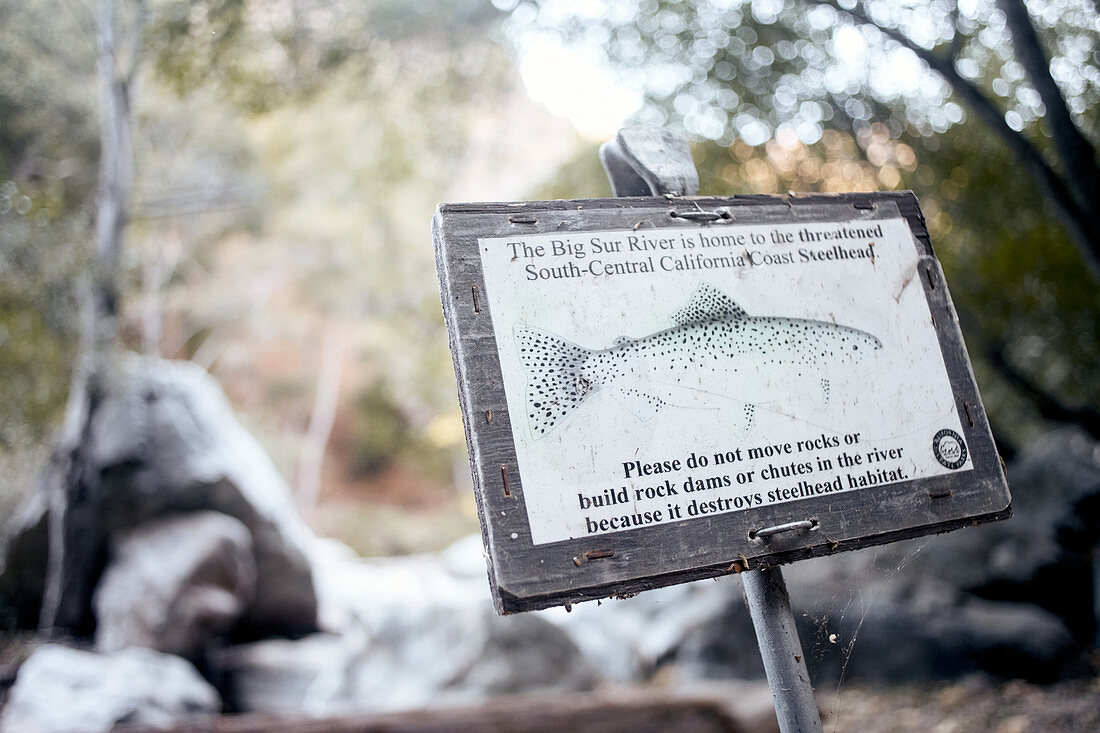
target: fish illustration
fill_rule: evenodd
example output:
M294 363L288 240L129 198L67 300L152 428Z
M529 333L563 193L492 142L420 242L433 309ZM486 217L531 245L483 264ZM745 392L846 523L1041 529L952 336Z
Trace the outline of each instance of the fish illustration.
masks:
M611 390L618 401L644 421L668 406L718 409L722 400L743 404L740 416L744 436L752 427L756 406L773 403L798 394L819 393L821 409L828 407L831 379L868 360L883 345L876 336L861 330L824 321L774 316L751 316L731 298L709 284L700 284L686 307L672 314L673 327L640 338L619 337L606 349L588 349L528 325L516 324L512 330L527 379L526 398L527 421L535 440L548 435L597 390Z

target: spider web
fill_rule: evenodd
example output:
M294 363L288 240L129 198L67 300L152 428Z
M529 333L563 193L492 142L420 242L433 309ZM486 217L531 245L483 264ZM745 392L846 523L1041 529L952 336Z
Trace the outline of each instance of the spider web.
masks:
M834 733L840 729L843 716L840 693L846 683L850 663L860 641L860 632L877 601L908 565L925 550L933 538L925 537L916 542L897 558L897 548L889 546L864 550L872 554L869 563L870 573L863 576L858 584L837 585L835 597L825 605L828 610L816 617L808 612L801 613L802 617L810 621L815 630L812 638L802 641L809 661L820 663L839 647L840 664L827 713ZM845 638L836 629L843 629L854 615L855 619L854 627ZM825 562L836 561L842 556L833 556ZM881 560L890 560L888 565Z

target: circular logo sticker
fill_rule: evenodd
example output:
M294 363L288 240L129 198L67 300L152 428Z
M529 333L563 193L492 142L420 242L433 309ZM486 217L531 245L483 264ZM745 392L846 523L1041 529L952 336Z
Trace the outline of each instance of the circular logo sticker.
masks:
M962 436L950 429L942 429L934 435L932 446L936 459L944 466L951 469L959 469L965 464L967 456L967 449Z

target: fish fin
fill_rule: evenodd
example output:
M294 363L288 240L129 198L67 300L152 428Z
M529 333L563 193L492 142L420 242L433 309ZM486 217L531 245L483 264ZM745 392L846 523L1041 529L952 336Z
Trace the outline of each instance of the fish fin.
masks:
M615 346L621 346L622 344L631 342L635 340L627 336L623 335L614 339L613 344Z
M559 423L576 409L586 397L599 386L582 376L582 368L591 351L553 335L523 324L515 324L513 332L520 358L527 377L526 410L530 430L536 440L550 433Z
M628 388L626 389L618 389L613 392L615 399L640 420L647 421L669 404L664 399L640 389Z
M755 424L756 405L749 403L739 403L736 407L732 406L721 411L720 421L726 424L736 437L740 440L746 440Z
M731 298L707 283L701 283L695 291L688 305L672 314L674 321L680 325L688 325L711 322L716 320L741 319L747 318L748 314Z
M830 405L832 388L829 378L820 378L816 384L806 384L800 391L794 392L784 397L761 403L762 407L772 412L797 419L804 419L812 414L825 412Z

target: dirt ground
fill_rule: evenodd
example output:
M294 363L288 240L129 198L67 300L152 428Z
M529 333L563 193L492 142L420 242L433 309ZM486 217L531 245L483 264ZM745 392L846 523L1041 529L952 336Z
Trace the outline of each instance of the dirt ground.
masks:
M382 714L361 713L350 717L323 719L256 714L231 716L177 725L170 733L271 733L278 731L308 733L556 733L563 730L584 733L779 733L766 682L696 682L671 687L666 684L608 689L586 694L539 693L502 697L469 707L432 709ZM964 680L913 685L886 685L844 684L839 691L816 691L826 733L1100 733L1100 677L1065 681L1045 686L975 676ZM129 733L151 733L151 727L123 725L115 729Z
M1017 681L997 682L982 678L917 686L870 687L857 684L845 684L838 694L817 692L826 733L1097 733L1100 729L1100 677L1066 681L1046 686L1039 686Z

